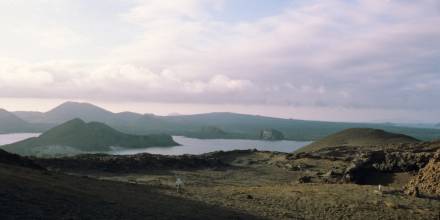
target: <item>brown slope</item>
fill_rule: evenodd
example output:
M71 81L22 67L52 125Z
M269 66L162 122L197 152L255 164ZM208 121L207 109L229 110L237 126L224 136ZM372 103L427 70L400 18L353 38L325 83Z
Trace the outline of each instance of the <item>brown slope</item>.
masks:
M345 146L367 146L382 145L404 143L415 143L420 141L410 136L400 134L392 133L377 129L363 128L350 128L352 129L347 129L319 140L298 150L298 152L302 152L313 151L318 150L323 148Z
M119 219L259 219L253 216L232 209L214 206L165 194L154 187L117 182L99 180L68 175L14 165L9 163L0 163L0 219L98 219L108 220Z

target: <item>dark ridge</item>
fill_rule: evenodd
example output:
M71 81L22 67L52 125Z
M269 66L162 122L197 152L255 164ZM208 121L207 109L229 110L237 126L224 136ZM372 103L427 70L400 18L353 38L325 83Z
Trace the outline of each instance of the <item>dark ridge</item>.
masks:
M0 163L9 165L18 166L35 169L44 170L44 168L38 165L31 160L20 156L15 154L9 153L5 151L0 149Z

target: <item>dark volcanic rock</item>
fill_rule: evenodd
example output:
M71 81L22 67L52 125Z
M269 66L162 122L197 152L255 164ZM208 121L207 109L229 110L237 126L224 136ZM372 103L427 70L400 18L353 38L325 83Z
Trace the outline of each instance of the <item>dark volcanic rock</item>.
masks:
M154 170L175 169L175 170L184 169L218 168L228 166L216 157L209 155L192 155L172 156L156 155L144 153L144 154L121 156L101 154L90 154L71 157L55 158L42 159L38 158L34 158L37 163L50 169L59 169L65 171L79 171L102 172L138 172Z
M425 143L400 144L365 147L352 147L346 146L325 148L310 152L301 152L287 156L289 160L294 160L302 158L320 159L336 161L344 161L349 163L341 177L341 181L346 182L353 182L362 184L369 182L369 178L373 175L379 173L385 173L406 172L417 171L424 167L434 155L436 150L440 148L440 142L423 142Z
M354 160L355 167L365 169L372 169L383 172L402 172L418 170L427 164L429 160L433 154L428 152L417 153L409 152L398 152L376 151L371 152L362 154Z
M401 172L416 171L420 169L426 165L433 156L433 152L422 152L418 153L410 152L390 152L381 150L383 151L375 151L367 153L363 153L353 160L352 164L347 168L345 173L348 174L353 182L362 183L366 181L365 178L368 178L369 173L379 172L386 173Z
M9 153L3 150L0 150L0 164L6 164L8 165L19 166L28 168L37 169L43 170L44 168L36 164L31 160L20 156L18 155Z
M312 177L310 176L303 176L299 178L297 182L300 183L310 183L312 181Z

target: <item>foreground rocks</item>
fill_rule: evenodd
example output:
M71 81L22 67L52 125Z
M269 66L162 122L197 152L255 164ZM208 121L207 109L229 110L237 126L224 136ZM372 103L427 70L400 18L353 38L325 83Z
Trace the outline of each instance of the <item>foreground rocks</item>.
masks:
M425 142L427 143L403 144L398 144L382 146L372 146L368 148L364 147L349 147L345 146L339 147L325 148L315 151L289 155L288 158L291 162L290 167L310 167L306 169L316 171L319 178L313 178L324 182L331 183L348 182L360 184L370 184L378 182L374 179L395 173L408 173L417 172L428 164L431 158L433 158L436 150L440 149L440 142ZM298 164L298 161L309 161L309 164ZM311 164L327 164L329 167L321 165L310 165L310 161L314 162Z
M410 152L406 152L384 151L380 150L362 154L355 158L345 172L345 176L346 180L357 183L368 183L369 174L374 172L379 173L387 173L404 172L417 171L425 166L433 155L433 152L422 152L418 153Z
M74 171L112 172L121 173L141 172L155 170L171 170L190 169L213 168L220 168L228 166L213 155L192 155L172 156L156 155L145 153L144 154L130 155L119 155L95 154L80 155L71 157L55 158L32 158L36 163L51 170Z
M415 196L424 196L440 198L440 149L426 166L422 169L420 171L417 176L414 177L406 187L405 193Z
M436 144L430 143L425 145L400 145L389 148L373 147L368 150L360 150L356 148L341 148L334 150L317 151L309 154L289 154L251 150L209 153L204 155L166 156L143 154L129 156L95 155L85 155L54 159L42 159L34 158L35 162L52 170L59 169L62 173L47 171L50 175L18 170L0 169L0 195L0 217L25 216L21 219L51 215L56 219L272 219L426 219L439 219L440 201L429 198L416 198L403 194L400 186L385 186L378 190L378 185L339 184L350 170L358 170L352 174L369 176L368 170L383 174L422 167L426 157L435 153ZM185 182L182 192L176 192L175 185L177 176ZM10 207L19 207L12 212ZM1 189L8 189L3 195ZM432 178L433 182L439 182Z
M439 194L439 185L438 150L440 150L440 142L425 143L401 144L385 146L373 146L369 148L361 147L346 147L326 148L311 152L292 154L246 150L241 151L217 152L199 155L166 156L162 155L142 154L122 156L99 154L82 155L71 157L42 159L38 158L31 158L40 166L52 170L76 173L143 173L151 171L161 171L178 170L185 171L209 169L214 170L241 169L254 169L260 171L267 169L282 169L291 174L288 181L302 184L309 183L324 183L328 184L351 183L366 185L393 185L401 188L406 185L415 173L422 172L407 187L407 193L415 195L421 193L434 196Z

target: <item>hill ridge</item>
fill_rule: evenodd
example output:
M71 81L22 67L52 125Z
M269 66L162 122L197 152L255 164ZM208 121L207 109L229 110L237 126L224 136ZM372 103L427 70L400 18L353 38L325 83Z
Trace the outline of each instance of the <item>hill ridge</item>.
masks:
M416 128L405 127L391 124L377 123L330 122L309 120L291 119L227 112L221 112L205 113L190 115L166 116L159 116L151 114L142 114L131 112L124 112L114 113L98 106L88 103L66 102L48 112L39 114L34 112L21 112L15 113L29 122L36 123L51 123L44 128L53 127L72 119L76 118L80 118L87 122L94 121L99 121L125 133L141 135L159 133L165 133L171 135L205 138L252 139L258 139L260 131L267 128L278 130L284 134L286 140L308 141L312 140L316 140L348 128L366 127L385 130L389 132L406 134L424 140L429 141L440 138L440 129ZM225 136L221 134L205 136L201 131L203 127L216 127L229 134ZM41 129L41 131L46 131L46 129Z
M384 145L391 144L408 143L412 143L419 142L419 140L410 136L402 134L387 132L383 130L379 129L367 128L350 128L342 131L338 132L316 141L298 150L297 152L312 151L318 150L323 148L327 148L345 146L366 146Z

